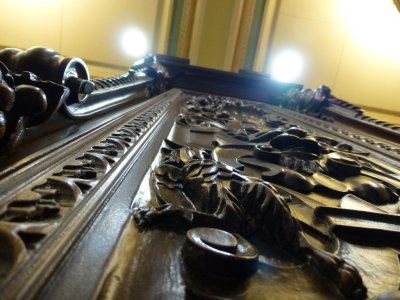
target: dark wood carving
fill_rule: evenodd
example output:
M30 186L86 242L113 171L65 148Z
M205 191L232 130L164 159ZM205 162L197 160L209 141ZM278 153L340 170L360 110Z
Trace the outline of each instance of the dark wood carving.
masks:
M300 90L298 88L292 89L282 94L279 105L282 107L316 117L320 119L332 122L337 121L342 121L345 123L350 125L361 124L367 128L363 129L368 132L368 130L383 136L395 142L400 139L400 124L392 124L379 120L370 117L365 115L363 109L346 101L338 98L331 94L330 88L326 86L322 86L315 90L308 89Z
M307 89L302 90L294 89L290 90L282 95L280 106L292 110L298 111L302 113L310 115L315 117L324 118L323 109L328 107L330 104L331 92L329 87L325 86L322 86L315 90Z
M376 136L367 128L362 127L356 133L353 129L356 124L346 122L345 125L340 122L328 114L324 114L325 117L317 119L313 117L310 118L302 113L277 107L269 106L268 108L281 116L285 116L288 118L293 118L310 126L317 126L328 134L332 134L333 133L347 140L351 140L354 144L369 148L373 150L389 156L395 159L399 159L400 155L400 148L395 135L386 136L384 133L379 131L381 135Z
M0 129L0 149L11 149L22 140L25 129L38 125L49 119L58 109L67 119L88 119L122 105L143 99L149 98L165 91L165 76L163 68L150 56L132 66L127 74L115 77L91 80L85 63L79 58L63 57L59 53L47 48L36 47L25 50L11 48L0 50Z
M168 69L168 78L169 86L203 92L242 98L268 103L278 106L282 105L282 101L289 95L285 92L296 90L294 94L300 92L303 86L299 84L274 82L267 74L261 75L256 72L247 71L236 74L222 71L203 68L190 65L188 60L161 55L157 55L157 59ZM325 87L323 93L320 87L314 92L308 89L303 90L308 94L314 94L315 98L321 97L326 99L321 107L322 108L320 116L324 120L330 118L341 123L347 124L352 127L356 126L360 130L375 136L380 136L397 143L400 138L399 128L399 124L392 124L366 116L361 108L355 105L350 102L336 97L331 93L329 88Z
M6 292L10 285L9 281L33 258L39 253L47 250L42 247L72 215L90 196L107 177L114 172L119 161L130 152L134 151L142 138L158 120L170 104L170 100L168 99L129 119L125 124L114 130L94 144L90 145L87 150L81 149L79 155L70 157L54 167L49 171L10 197L6 197L0 204L0 243L1 247L0 264L0 287L4 285ZM126 115L121 118L127 119Z
M346 253L341 247L342 243L356 244L364 243L397 247L397 242L389 237L392 233L391 224L398 212L399 188L398 173L383 164L376 164L368 152L347 142L306 130L288 119L281 118L268 110L267 106L226 97L206 96L188 96L171 135L172 139L165 140L157 165L149 176L150 195L149 206L135 208L134 219L139 229L148 234L156 228L184 233L191 228L182 247L182 260L192 272L211 277L223 284L224 280L244 280L257 272L256 259L257 251L251 243L258 245L260 254L268 257L268 245L273 244L289 253L296 259L312 266L313 277L330 281L343 296L353 299L365 299L386 292L372 278L386 275L365 274L366 270L362 265L366 259L373 261L373 255L364 257L363 262L356 260L364 251L362 247ZM207 291L198 291L200 283L191 283L185 289L194 290L207 297L217 296ZM387 249L382 251L396 260L396 250ZM326 297L314 290L314 298ZM290 298L292 293L286 290L286 297ZM383 263L389 268L390 259ZM383 267L378 264L373 267L377 269ZM219 296L228 295L220 291ZM332 298L340 297L332 293Z
M359 121L366 118L360 109L333 96L329 88L323 86L315 90L302 90L302 85L277 83L265 75L244 71L237 74L191 66L187 60L162 56L148 57L132 66L126 75L91 80L82 59L64 57L49 49L35 48L24 51L11 49L0 52L0 114L0 147L3 155L0 164L0 299L7 299L306 299L399 299L399 236L400 150L394 126Z
M341 259L327 252L322 252L310 245L304 237L299 223L291 216L290 211L286 203L273 186L266 181L256 181L242 175L227 165L213 160L208 152L202 153L192 148L181 147L170 152L152 175L151 187L156 201L155 210L139 209L135 212L135 220L140 228L155 226L177 224L180 230L195 227L207 227L218 228L250 237L256 234L264 235L278 245L302 260L309 259L320 272L334 282L342 293L346 296L358 299L366 297L366 290L356 269ZM235 248L233 254L237 256L230 264L238 264L242 267L232 272L233 267L210 263L207 251L201 259L197 257L195 248L191 247L188 249L184 248L184 257L192 267L197 268L211 275L215 274L224 277L241 277L254 273L254 267L241 265L241 257ZM306 182L300 182L303 178L294 173L288 171L284 176L289 184L305 185L309 189ZM205 234L219 240L219 235L211 231ZM197 238L213 246L215 245L201 236ZM249 261L246 255L242 260ZM220 254L222 261L224 253ZM229 250L227 256L232 255Z
M4 64L0 61L0 150L11 149L21 141L24 135L25 129L31 127L39 125L51 117L66 99L69 94L69 90L58 84L48 81L43 81L31 72L25 71L18 75L10 72Z

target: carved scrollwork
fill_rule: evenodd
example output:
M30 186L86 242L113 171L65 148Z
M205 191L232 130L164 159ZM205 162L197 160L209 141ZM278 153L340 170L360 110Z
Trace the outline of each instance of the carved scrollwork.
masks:
M94 86L89 81L89 73L85 64L80 58L67 58L62 56L57 52L51 49L40 47L34 47L24 50L13 48L7 48L0 51L0 61L4 63L9 69L15 73L20 74L26 71L33 73L43 80L47 80L61 85L65 85L70 91L69 98L75 98L75 101L78 101L78 93L89 94L93 91Z

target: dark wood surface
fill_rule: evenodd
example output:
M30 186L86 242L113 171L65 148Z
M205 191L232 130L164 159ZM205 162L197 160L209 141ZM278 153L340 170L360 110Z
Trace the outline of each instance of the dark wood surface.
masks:
M287 95L293 89L301 89L302 85L278 83L265 75L244 71L237 74L191 66L188 60L161 56L130 68L135 75L129 83L116 79L106 87L96 81L103 94L94 100L80 103L95 114L78 119L60 110L34 125L25 120L24 137L0 149L3 153L0 163L0 299L185 299L263 299L267 298L302 299L337 299L343 296L343 290L333 277L294 252L282 247L276 239L266 239L240 232L260 253L258 271L246 279L225 280L197 272L186 264L181 252L185 244L186 223L177 228L179 213L173 212L168 226L155 226L140 232L133 218L138 208L157 208L152 181L152 173L162 162L161 147L166 147L165 138L184 147L212 150L215 161L239 168L237 172L272 184L286 201L290 195L289 209L312 247L335 254L358 271L371 299L389 292L394 300L399 285L398 236L398 195L400 188L400 150L397 127L365 119L359 109L337 99L325 89ZM311 174L303 174L305 180L298 185L292 175L303 171L286 171L294 166L285 166L286 174L281 179L261 174L249 159L236 160L258 145L272 146L269 140L251 141L259 131L288 130L293 125L305 130L312 139L318 136L343 145L343 150L352 148L354 153L338 152L361 165L362 180L322 171L331 178L320 176L318 185ZM190 115L184 105L188 99L200 99L210 94L224 104L230 97L247 100L242 105L221 115L218 106L210 106L210 111L192 111ZM1 72L18 78L20 70L13 71L9 67ZM182 126L181 112L188 115L193 122ZM288 102L302 99L302 105L284 106L283 99ZM7 119L14 116L2 105L0 109ZM58 88L69 90L73 88L60 82ZM222 229L238 232L225 224ZM303 190L311 181L312 190ZM232 121L220 122L229 116L233 117ZM249 113L249 106L260 108ZM97 99L101 105L100 111L95 106ZM339 191L345 182L347 191ZM63 100L62 106L72 104ZM29 83L42 82L37 78ZM250 128L255 123L258 131ZM154 96L167 88L167 92ZM320 153L320 161L326 153ZM342 184L331 180L332 176ZM334 267L332 273L341 269ZM261 167L263 162L255 161Z

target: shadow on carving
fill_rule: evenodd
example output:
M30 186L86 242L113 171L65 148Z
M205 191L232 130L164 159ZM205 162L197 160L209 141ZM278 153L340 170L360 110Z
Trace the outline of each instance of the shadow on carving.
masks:
M343 237L339 230L345 226L354 238L346 237L347 241L356 242L355 234L367 242L373 230L378 230L381 238L386 240L386 246L395 247L382 232L390 232L392 213L398 213L399 187L398 174L384 164L376 164L367 151L339 139L304 129L285 118L267 110L263 105L225 97L207 96L188 96L185 105L177 119L171 140L165 140L157 167L151 172L150 181L151 197L149 207L139 207L134 212L135 221L139 229L158 228L180 232L199 227L217 228L234 235L224 237L211 230L196 237L205 248L210 247L234 255L238 254L237 234L255 242L258 248L262 249L261 243L272 243L313 268L333 283L340 292L347 297L363 299L367 297L366 284L373 295L386 291L373 285L374 280L367 276L364 286L365 267L351 256L357 257L357 251L349 255L342 252L342 242L332 231ZM229 264L223 265L224 258L222 254L213 262L195 265L199 258L193 258L200 250L187 245L191 235L188 230L182 256L184 260L190 267L210 276L222 278L234 274ZM350 227L358 228L363 234L350 231ZM396 237L399 229L397 225L393 225L396 230ZM390 256L396 252L389 249ZM364 225L370 222L371 227Z

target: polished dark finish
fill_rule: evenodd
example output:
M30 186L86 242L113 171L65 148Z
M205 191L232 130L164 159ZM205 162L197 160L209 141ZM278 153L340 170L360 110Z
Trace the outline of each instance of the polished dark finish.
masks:
M172 140L165 140L159 164L150 175L150 207L139 207L134 212L134 219L140 230L155 228L178 231L194 228L187 232L187 238L182 250L183 259L194 272L222 280L228 277L237 278L239 273L234 262L228 262L222 253L234 253L237 241L231 236L220 237L210 229L204 229L196 236L193 231L199 226L217 228L255 240L258 245L272 243L285 250L301 261L307 262L334 284L343 295L350 298L363 299L367 297L367 290L357 269L343 259L313 244L312 238L305 236L304 230L311 236L322 230L327 240L344 239L357 240L362 236L366 240L370 229L344 230L341 223L334 225L333 230L338 236L332 235L321 228L329 226L328 215L358 220L359 214L364 219L381 222L385 221L370 213L354 210L330 207L349 193L374 204L393 209L397 213L399 183L384 166L371 166L368 153L339 140L314 134L286 120L278 124L269 121L272 113L263 105L230 98L204 95L187 97L185 106L177 118ZM380 239L390 244L390 228L383 225ZM252 273L247 266L241 265L243 275ZM298 213L304 209L309 217L299 217ZM370 172L365 177L363 171ZM295 219L290 209L294 209Z
M57 52L51 49L39 47L35 47L26 50L22 50L13 48L8 48L0 51L0 61L4 63L9 69L15 73L21 73L25 71L32 72L43 80L51 81L67 87L71 91L68 99L69 105L80 103L88 100L89 95L95 91L107 89L112 87L117 88L121 85L131 84L137 81L149 79L144 77L143 71L137 72L140 68L138 65L134 66L128 74L117 77L95 80L94 82L90 81L90 76L86 65L80 58L64 57ZM67 112L72 116L74 116L73 110L67 108ZM109 98L116 97L115 93L114 95L109 94ZM147 63L151 63L151 58L147 58Z
M146 138L154 129L154 124L158 122L161 116L170 104L170 100L162 97L139 107L134 111L128 111L108 120L109 127L91 128L87 136L74 136L72 146L69 142L46 157L50 164L42 162L43 167L48 166L46 173L40 176L36 174L41 167L32 162L26 167L22 166L17 173L2 179L1 191L0 229L2 233L0 238L1 244L8 247L1 247L0 266L0 278L1 294L22 298L23 293L39 288L55 266L54 256L61 257L84 227L104 204L103 199L124 176L125 169L121 165L129 165L131 159L140 153L139 147L146 143ZM21 177L18 172L31 177L24 182L12 179ZM64 153L68 149L74 153L66 159ZM86 137L93 138L97 142L87 144ZM51 254L44 255L50 250L49 242L54 250ZM33 271L35 276L30 275L29 279L23 278ZM57 237L63 231L63 239ZM32 281L32 285L25 284ZM11 195L6 195L13 191Z
M0 151L4 152L10 151L18 144L22 141L26 129L31 127L40 125L51 117L69 96L69 90L61 85L48 81L43 81L32 73L25 71L20 74L16 74L9 71L7 67L0 61Z
M180 147L176 149L162 149L166 155L162 160L162 164L155 170L151 180L152 192L156 202L154 211L140 208L135 212L135 221L141 229L153 226L164 227L177 226L176 230L200 226L209 226L224 229L251 237L257 234L267 237L267 241L275 243L302 260L309 259L319 271L333 281L345 296L363 299L366 295L366 289L363 284L360 276L353 266L327 252L322 252L311 245L304 237L300 225L291 215L286 203L274 188L266 182L255 181L240 174L228 165L214 161L207 152L202 152L192 148ZM199 267L203 272L209 275L219 275L225 277L224 271L233 276L240 274L240 270L235 270L233 262L224 264L231 265L232 270L223 264L224 259L223 255L214 261L213 257L191 259L186 246L183 250L185 258L189 265L200 265L195 261L200 259L205 266ZM292 182L300 186L305 183L298 183L297 174L289 172L288 177L289 187ZM193 232L189 230L187 234L190 240L194 241ZM195 255L200 251L192 246L190 250ZM247 267L242 265L242 272L248 275ZM197 254L203 257L207 254ZM215 272L215 265L219 266ZM209 238L202 242L207 243Z
M191 268L198 272L202 273L206 276L215 276L219 278L225 278L229 280L242 279L250 276L257 272L258 266L258 252L252 245L241 236L232 234L228 232L214 228L198 227L187 231L185 242L182 249L182 254L184 262Z
M335 98L327 87L302 91L300 85L279 83L262 74L245 71L235 74L191 66L187 60L162 56L148 57L131 67L128 73L118 77L92 80L77 69L84 62L67 58L45 48L23 51L9 50L9 64L18 66L17 60L31 70L14 71L1 64L0 89L0 140L5 154L0 159L0 298L9 299L193 299L258 299L268 297L286 299L394 298L398 293L400 270L398 256L400 230L398 217L400 148L393 138L394 127L386 126L389 136L374 134L372 124L349 126L344 120L358 120L363 112L347 102ZM76 61L69 73L67 61ZM29 63L37 62L39 69L34 69ZM55 74L62 74L64 79L60 81ZM21 120L16 127L13 119Z
M157 61L161 63L168 71L168 87L175 87L203 92L261 101L273 104L279 104L279 98L283 92L287 91L293 88L302 88L302 84L282 83L274 81L267 75L262 75L250 71L246 71L239 73L234 73L206 68L190 65L188 60L162 55L156 55Z
M390 124L386 122L369 117L365 115L363 109L346 101L339 99L332 94L330 88L326 86L322 86L315 90L307 89L300 90L298 89L292 89L282 94L279 105L282 107L315 117L330 122L341 121L351 126L355 125L359 125L361 130L362 130L383 136L388 139L395 142L400 139L400 125ZM398 153L400 153L400 149L398 149Z
M292 110L298 111L316 117L324 117L322 110L330 105L329 100L331 97L331 92L330 87L322 86L315 90L307 89L302 90L294 89L290 90L283 95L279 106Z
M79 58L64 57L57 52L47 48L36 47L25 50L9 48L0 51L0 139L4 140L0 145L0 150L11 151L13 147L21 142L26 128L36 126L48 120L58 110L68 119L88 119L100 114L103 114L122 105L130 104L157 95L165 90L165 74L161 66L155 62L155 58L150 56L132 66L127 74L110 78L91 80L86 64Z

